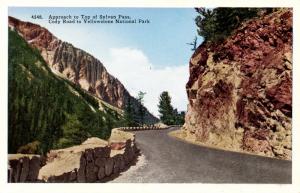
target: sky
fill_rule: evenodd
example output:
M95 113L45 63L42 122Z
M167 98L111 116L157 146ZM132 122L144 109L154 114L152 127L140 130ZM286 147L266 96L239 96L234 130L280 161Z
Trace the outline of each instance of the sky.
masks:
M196 26L194 20L196 13L193 8L67 8L9 7L9 15L25 21L36 23L46 28L58 38L86 51L94 56L102 62L110 74L119 79L125 86L132 96L136 96L139 91L146 92L144 103L151 113L158 115L158 106L159 95L164 91L168 91L172 99L172 105L179 110L186 111L188 102L186 94L185 85L188 80L189 74L188 64L192 53L191 46L186 44L192 42L197 33ZM96 15L109 16L128 16L132 19L141 19L150 21L150 23L124 24L98 24L87 24L83 23L79 24L57 24L49 23L49 15L54 16L63 16L68 15L81 17L81 15L92 16ZM33 19L31 15L41 15L43 19ZM198 36L198 44L201 43L201 37Z

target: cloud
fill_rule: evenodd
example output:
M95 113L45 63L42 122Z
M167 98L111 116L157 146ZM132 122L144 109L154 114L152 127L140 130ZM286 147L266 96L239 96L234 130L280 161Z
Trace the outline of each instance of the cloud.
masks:
M149 60L148 58L141 50L127 47L121 48L110 48L109 55L103 62L109 73L110 73L119 79L124 85L130 93L131 95L136 96L139 91L146 92L145 99L145 105L152 114L159 115L157 106L159 99L159 95L164 91L168 91L172 99L172 103L173 107L179 110L186 110L187 106L187 98L186 94L185 85L188 79L188 65L174 66L167 66L159 68L155 67Z

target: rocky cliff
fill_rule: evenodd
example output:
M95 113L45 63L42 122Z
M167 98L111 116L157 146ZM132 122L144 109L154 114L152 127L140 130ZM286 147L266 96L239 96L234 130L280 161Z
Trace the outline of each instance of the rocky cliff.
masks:
M189 101L189 105L183 129L188 140L198 141L206 145L238 151L244 151L257 154L286 159L291 159L292 146L291 142L292 136L292 67L292 11L288 9L282 9L267 15L247 21L222 43L216 44L210 44L205 42L197 48L190 60L190 77L186 86Z
M130 99L137 110L140 104L134 97L132 97L121 82L116 78L107 72L107 71L102 63L91 55L84 51L75 47L71 44L61 40L56 37L46 29L38 25L28 22L24 22L12 17L9 17L9 26L16 31L32 46L36 48L40 51L43 58L54 72L59 73L76 84L80 85L85 90L106 102L114 106L122 109L125 107L125 103ZM152 123L157 121L157 118L146 110L145 120Z

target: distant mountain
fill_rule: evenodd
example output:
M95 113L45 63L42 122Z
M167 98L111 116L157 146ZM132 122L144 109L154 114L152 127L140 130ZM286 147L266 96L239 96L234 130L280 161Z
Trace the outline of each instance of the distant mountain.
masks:
M46 153L49 149L66 147L71 145L80 144L82 141L91 136L96 136L104 139L110 136L110 131L120 119L121 115L108 107L104 106L100 111L98 102L94 97L83 91L80 87L69 81L54 74L42 57L37 49L33 48L15 31L9 29L9 35L8 52L9 56L8 65L9 90L8 95L8 153L14 153L18 152L25 153Z
M42 56L53 72L60 74L69 80L98 98L120 109L124 109L127 102L130 101L137 112L141 104L133 97L129 93L121 82L116 78L107 72L107 71L103 64L96 58L84 51L75 47L71 44L63 41L56 37L45 28L29 22L24 22L12 17L9 17L9 26L16 31L32 46L38 49ZM146 111L145 116L145 121L148 123L154 123L158 121L158 119L150 113L147 109L143 107Z

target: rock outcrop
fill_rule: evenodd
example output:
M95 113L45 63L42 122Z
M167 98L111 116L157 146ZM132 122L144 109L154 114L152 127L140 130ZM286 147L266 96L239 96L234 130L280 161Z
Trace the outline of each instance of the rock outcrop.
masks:
M133 107L137 109L141 104L133 97L129 93L121 82L116 78L107 72L107 71L102 63L91 55L84 51L75 47L71 44L61 40L56 37L46 29L38 25L28 22L24 22L12 17L9 17L9 26L16 31L31 45L39 50L42 56L49 66L55 73L59 73L71 81L90 93L108 103L116 107L123 109L127 101L130 99ZM151 123L157 122L158 119L146 110L145 116L145 120Z
M292 111L292 9L282 9L276 12L246 22L221 44L212 44L204 43L197 48L190 61L190 77L186 86L189 101L189 105L183 129L188 139L195 140L207 145L238 151L244 151L256 154L285 159L291 159L292 145L291 141L292 137L291 129Z

